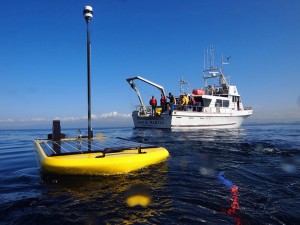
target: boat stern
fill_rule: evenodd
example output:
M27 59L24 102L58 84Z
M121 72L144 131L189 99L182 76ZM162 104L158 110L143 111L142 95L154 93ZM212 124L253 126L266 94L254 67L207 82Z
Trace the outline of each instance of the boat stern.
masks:
M134 111L132 114L134 125L135 128L159 128L157 129L163 128L167 128L167 129L171 128L171 117L169 114L169 112L165 112L152 116L150 114L142 115L137 111Z

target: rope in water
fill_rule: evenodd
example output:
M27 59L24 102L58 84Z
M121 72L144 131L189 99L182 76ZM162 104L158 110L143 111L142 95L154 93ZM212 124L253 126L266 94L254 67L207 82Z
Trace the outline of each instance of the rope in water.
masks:
M238 195L238 186L237 186L232 182L224 177L224 172L221 172L217 174L217 180L231 190L231 195L232 201L231 206L228 210L224 209L222 211L229 215L234 217L236 221L236 225L241 225L241 221L239 215L238 217L237 211L240 209Z

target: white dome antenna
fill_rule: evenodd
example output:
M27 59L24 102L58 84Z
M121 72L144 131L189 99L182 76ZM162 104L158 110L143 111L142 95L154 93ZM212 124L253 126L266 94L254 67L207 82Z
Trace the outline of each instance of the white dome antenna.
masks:
M85 6L83 12L84 17L87 23L89 23L93 17L93 8L90 6Z

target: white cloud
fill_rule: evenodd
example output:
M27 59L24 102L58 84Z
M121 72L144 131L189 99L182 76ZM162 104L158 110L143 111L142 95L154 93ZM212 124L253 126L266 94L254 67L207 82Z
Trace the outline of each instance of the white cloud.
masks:
M114 111L114 112L107 113L98 115L92 115L92 119L96 119L97 121L97 119L108 118L130 118L131 116L131 114L120 114Z
M48 119L44 118L32 118L28 119L22 119L19 121L24 122L37 122L48 121ZM20 122L16 120L15 122Z
M67 116L69 117L65 117L59 118L61 117L55 117L54 120L69 121L75 121L82 120L85 118L83 117L77 117Z
M13 119L5 119L1 120L0 118L0 122L15 122L15 120Z
M51 127L52 121L55 120L61 120L63 128L68 128L81 127L85 126L87 121L87 116L86 115L82 116L69 116L61 117L57 116L53 118L44 118L40 117L20 119L0 119L0 129L31 128L47 128ZM114 111L109 113L99 114L92 114L92 123L93 127L103 127L126 126L132 126L131 114L120 114Z
M6 123L11 122L9 123L16 122L46 122L54 120L59 120L69 122L76 121L87 120L87 116L79 116L73 117L75 116L59 117L57 116L52 119L48 118L36 117L37 118L21 119L17 120L13 119L0 119L0 123ZM97 114L91 114L92 120L97 120L114 118L119 119L117 118L124 119L131 118L131 114L120 114L117 112L113 111L113 112L106 113L97 115Z
M97 115L98 114L92 114L91 116L92 120L110 119L111 118L122 118L126 119L127 118L131 118L131 114L118 114L120 113L113 111L115 112L111 112ZM73 116L65 117L56 117L53 119L64 121L74 121L87 120L87 116L85 115L86 116L71 117Z

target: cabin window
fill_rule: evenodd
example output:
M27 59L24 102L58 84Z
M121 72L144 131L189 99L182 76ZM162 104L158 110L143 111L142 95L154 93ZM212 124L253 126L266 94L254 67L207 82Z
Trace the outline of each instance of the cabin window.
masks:
M215 106L218 107L216 106L223 107L229 107L229 100L216 99L216 100Z
M216 106L222 107L222 100L220 99L216 99L216 100L215 106L218 107Z
M239 100L239 96L232 96L232 102L238 102Z
M209 99L203 98L203 106L205 107L209 107L210 103L211 103L211 99Z
M229 100L223 100L223 107L229 107Z

